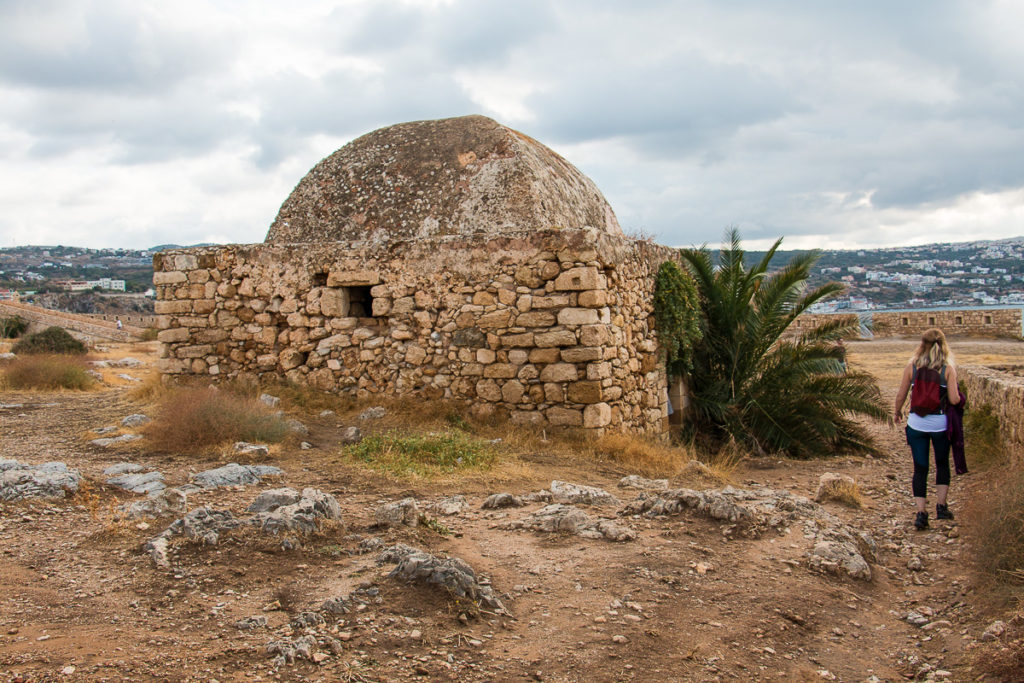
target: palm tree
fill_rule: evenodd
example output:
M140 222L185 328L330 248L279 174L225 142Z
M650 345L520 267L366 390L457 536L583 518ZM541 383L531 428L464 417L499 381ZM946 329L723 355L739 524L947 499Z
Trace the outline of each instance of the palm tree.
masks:
M681 250L682 258L693 276L700 296L702 338L693 346L690 388L696 429L722 439L732 437L759 453L776 452L796 457L814 457L849 452L876 452L876 447L855 416L862 415L885 421L889 415L873 377L864 371L844 369L844 351L836 342L858 330L857 319L841 317L798 335L782 337L798 317L813 304L839 294L844 286L834 282L809 290L807 284L810 268L820 255L816 251L797 256L785 267L769 275L768 267L782 241L778 239L758 264L747 269L737 229L728 230L717 269L707 248Z

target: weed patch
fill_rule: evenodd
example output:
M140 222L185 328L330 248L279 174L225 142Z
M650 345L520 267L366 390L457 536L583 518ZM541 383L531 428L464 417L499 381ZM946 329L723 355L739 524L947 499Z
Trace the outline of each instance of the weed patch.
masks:
M599 438L593 445L593 452L596 457L613 461L637 473L649 476L670 477L679 474L694 457L690 451L681 447L656 442L632 435L612 433Z
M1005 452L1001 437L999 419L989 404L983 404L977 407L968 409L964 416L964 432L965 452L969 466L989 466L1004 459Z
M209 448L235 441L274 443L284 440L290 433L287 423L258 400L211 387L174 388L162 396L153 421L146 426L144 433L153 449L165 452Z
M65 356L41 355L30 355L17 358L3 369L4 384L11 389L29 389L52 390L62 389L85 390L92 387L93 380L82 360Z
M87 350L86 345L72 336L64 329L56 326L52 326L41 332L23 337L11 348L15 354L85 354Z
M840 480L834 480L829 482L824 486L816 500L822 501L827 500L831 500L856 509L860 509L863 505L863 499L859 485L855 482Z
M410 476L429 477L464 470L490 468L496 456L488 443L460 432L452 432L417 434L406 434L393 432L368 436L359 443L346 447L343 452L353 459L379 471L398 476Z
M972 531L974 550L973 555L979 569L994 587L997 599L1013 600L1024 597L1024 472L1018 467L1009 465L987 473L991 487L981 495L974 496L968 506L968 515L973 524L968 526Z

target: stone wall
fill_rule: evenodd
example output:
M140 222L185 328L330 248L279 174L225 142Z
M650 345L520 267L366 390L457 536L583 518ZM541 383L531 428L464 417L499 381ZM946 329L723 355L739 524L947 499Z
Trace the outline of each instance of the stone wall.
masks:
M918 337L929 328L938 327L947 335L1019 339L1022 335L1022 307L1008 307L1004 308L909 310L899 311L867 311L860 314L872 321L875 337ZM837 316L856 317L854 313L831 313L827 314L804 314L798 317L795 331L812 328Z
M478 414L505 414L514 422L534 425L662 433L667 427L667 377L659 358L651 307L654 275L661 261L672 258L675 250L596 231L552 229L492 237L453 236L385 243L356 242L238 245L167 251L154 256L157 324L162 348L161 371L174 376L282 378L356 396L407 395L467 401Z
M136 341L144 335L145 329L127 324L119 331L115 323L98 319L88 315L57 311L19 302L5 301L0 303L0 317L17 316L42 327L57 326L70 331L78 332L88 337L122 341Z
M976 365L958 366L958 376L962 382L968 398L967 410L988 404L999 418L1001 438L1011 453L1020 454L1024 453L1024 378L993 368Z

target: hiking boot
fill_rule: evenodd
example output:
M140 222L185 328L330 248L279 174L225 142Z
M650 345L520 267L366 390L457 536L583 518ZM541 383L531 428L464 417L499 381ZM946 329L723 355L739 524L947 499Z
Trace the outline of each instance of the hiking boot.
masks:
M953 520L954 516L952 512L949 511L947 504L936 504L936 518L942 520Z
M917 512L914 522L915 529L922 530L929 528L928 516L928 512Z

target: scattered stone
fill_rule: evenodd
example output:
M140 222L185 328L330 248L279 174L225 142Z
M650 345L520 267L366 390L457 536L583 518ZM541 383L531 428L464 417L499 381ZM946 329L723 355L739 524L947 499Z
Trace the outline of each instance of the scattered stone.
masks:
M915 626L922 627L931 620L926 616L917 611L910 611L905 615L904 620L908 623Z
M335 415L335 411L327 409L325 409L320 412L318 416L321 418L329 417Z
M106 426L92 430L95 434L102 435L115 432L119 429L117 426L110 425L112 426Z
M612 642L618 644L625 644L629 642L629 640L626 636L617 634L612 636Z
M147 364L142 361L129 356L121 359L107 361L107 366L121 368L138 368Z
M595 518L573 506L556 503L547 506L535 512L524 520L513 522L509 528L525 528L537 531L566 533L594 539L606 539L619 542L635 540L636 532L611 520Z
M300 421L296 419L286 419L286 424L290 431L300 435L305 436L309 434L309 429Z
M318 626L322 626L327 622L320 613L312 611L304 611L296 615L290 622L293 627L297 629L308 628L314 628Z
M77 470L69 469L63 462L49 462L38 465L25 464L14 460L0 460L0 501L13 501L28 498L63 498L68 494L77 491L83 478Z
M103 470L102 474L106 476L115 476L125 474L137 473L145 471L146 467L137 463L121 462L110 466Z
M96 439L89 441L92 445L100 447L108 447L119 444L135 441L141 439L142 435L132 434L124 434L117 437L109 437Z
M233 447L235 452L238 453L253 456L264 456L269 455L269 447L263 444L256 444L245 442L236 442Z
M649 490L667 490L669 481L666 479L648 479L635 475L628 475L620 480L618 486L624 488L629 488Z
M490 496L484 501L481 507L485 509L497 509L511 507L521 507L525 504L522 499L510 493L497 493Z
M359 427L351 426L342 430L341 434L340 443L344 445L349 445L359 443L363 437L362 433Z
M849 475L827 472L820 475L817 489L814 496L814 501L818 502L833 499L843 490L854 491L859 489L855 479Z
M266 617L261 615L256 615L243 618L235 622L235 627L239 630L254 630L264 628L266 628L268 622Z
M441 558L411 547L400 544L383 551L378 560L381 564L394 562L398 564L387 576L394 578L402 578L444 587L457 597L469 599L502 614L508 614L503 605L489 584L480 582L471 566L457 557Z
M419 509L415 499L411 498L406 498L399 501L384 504L375 510L374 515L377 525L389 527L404 525L414 527L418 525L420 516Z
M115 376L121 379L126 381L135 382L141 382L142 380L133 376L129 375L125 373L120 373Z
M0 353L0 360L13 360L17 357L16 354L9 352Z
M166 486L163 480L164 478L163 474L158 471L153 471L144 473L127 473L107 478L108 484L136 493L146 494L163 490Z
M301 534L308 534L316 531L321 520L341 520L341 507L333 496L317 489L305 488L299 500L290 504L286 504L256 514L249 522L265 533L277 535L283 532L295 532Z
M440 515L449 516L458 515L468 507L468 503L463 495L455 495L443 499L430 505L430 509Z
M270 511L285 505L290 505L298 502L302 495L297 490L290 488L280 488L278 489L272 489L261 492L252 503L248 506L247 511L251 513L257 513Z
M229 486L254 484L260 482L265 476L279 476L284 474L281 469L271 466L247 465L240 465L236 463L231 463L221 467L191 475L191 481L202 488L209 489Z
M274 666L280 666L286 664L292 664L298 659L305 659L313 662L313 651L317 646L317 640L312 636L306 635L293 639L285 639L269 642L266 647L268 655L276 655L274 659Z
M313 449L313 445L310 443L305 441L301 441L303 442L300 442L300 449L303 450L308 450Z
M266 393L262 393L259 397L258 400L268 406L268 407L275 408L280 404L280 398Z
M844 522L807 498L793 495L788 491L765 488L750 490L728 487L699 491L688 489L673 489L656 494L644 492L626 506L624 513L652 516L676 514L686 509L734 525L739 532L750 537L756 537L769 528L785 533L794 523L804 526L803 536L811 542L805 554L808 567L816 571L831 573L846 573L855 579L870 580L871 572L868 562L874 558L876 545L870 535Z
M556 480L551 483L550 489L554 502L561 503L598 505L614 505L619 503L617 498L601 488L574 484Z
M913 556L907 560L907 568L912 571L917 572L923 570L923 563L920 557L916 556Z
M137 427L145 424L151 421L149 417L143 414L132 414L122 419L121 424L124 427Z
M348 614L351 610L349 603L345 598L340 596L325 600L321 605L320 610L326 613L334 615Z
M184 512L187 508L187 498L185 493L176 488L164 488L164 489L151 492L146 499L133 502L121 508L128 518L154 517L153 518Z
M1002 638L1006 632L1006 625L1004 621L1000 620L996 620L987 627L982 634L981 640L986 642L996 640Z
M371 407L363 411L358 417L359 420L371 420L380 419L386 416L387 412L385 408L380 406L374 406L376 407Z

